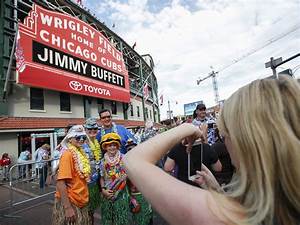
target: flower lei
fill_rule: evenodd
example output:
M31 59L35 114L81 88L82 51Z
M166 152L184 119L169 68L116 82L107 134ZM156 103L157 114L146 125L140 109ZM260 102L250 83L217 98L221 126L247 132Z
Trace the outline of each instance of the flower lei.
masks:
M111 165L115 165L116 164L121 160L121 155L119 150L115 155L116 156L111 157L106 153L104 156L106 161Z
M115 123L112 123L112 129L111 133L119 133L117 131L117 127ZM106 133L105 134L105 129L102 125L101 130L101 137L105 135Z
M97 139L95 138L94 140L90 140L89 144L90 148L91 149L95 159L98 162L100 160L102 155L100 145Z
M87 156L84 152L82 148L78 148L73 145L69 143L68 145L68 149L71 151L75 164L75 169L76 171L80 177L80 178L85 179L88 183L90 179L90 177L91 169L88 157Z
M122 155L120 153L118 151L114 157L109 157L107 153L104 156L105 163L104 164L105 171L108 176L111 177L112 181L114 181L125 175L126 175L126 173L123 167L122 159Z

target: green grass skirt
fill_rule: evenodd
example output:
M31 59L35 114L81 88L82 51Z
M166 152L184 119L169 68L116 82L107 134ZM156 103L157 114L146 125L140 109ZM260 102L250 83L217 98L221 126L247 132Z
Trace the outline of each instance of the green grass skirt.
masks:
M97 183L93 183L88 185L89 195L89 203L88 205L89 211L95 211L95 209L99 208L101 204L102 200L102 195L100 191L99 186Z
M128 192L125 187L123 191L118 194L118 198L114 201L109 200L105 198L104 197L101 206L101 225L131 225L131 218L130 220L131 215L129 207L129 196Z
M141 208L139 212L137 213L132 213L133 223L133 224L138 225L149 225L153 215L151 205L149 204L141 193L137 193L139 194L134 194L133 196L137 201L140 204Z

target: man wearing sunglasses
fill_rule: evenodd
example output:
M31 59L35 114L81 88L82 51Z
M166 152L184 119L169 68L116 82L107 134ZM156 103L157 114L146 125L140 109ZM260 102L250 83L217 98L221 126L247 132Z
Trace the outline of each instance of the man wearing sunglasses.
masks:
M135 143L136 141L134 137L130 132L130 131L125 128L125 127L121 125L117 125L113 122L112 121L111 112L107 109L103 109L103 110L99 112L99 114L101 125L100 129L96 137L98 141L100 141L103 135L107 134L108 133L117 133L121 138L121 146L120 151L123 155L124 154L127 152L126 147L127 140L130 139L134 140Z

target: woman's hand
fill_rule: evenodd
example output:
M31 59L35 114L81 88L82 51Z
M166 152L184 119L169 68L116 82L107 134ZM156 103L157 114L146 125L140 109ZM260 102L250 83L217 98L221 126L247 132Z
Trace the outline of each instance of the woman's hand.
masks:
M185 143L187 143L187 145L186 152L189 153L191 152L193 144L194 144L195 140L199 139L204 140L204 134L202 130L195 126L192 126L194 130L192 134L192 135L189 136L185 138ZM190 124L189 126L191 126Z
M76 215L74 210L72 206L69 206L64 208L65 210L65 219L68 225L69 224L75 223L76 219Z
M202 141L203 143L207 143L207 140L208 136L207 138L208 134L208 124L206 123L202 124L199 126L199 128L202 132L203 134Z
M106 199L111 199L114 195L113 191L112 190L108 190L104 189L103 188L102 193Z
M196 171L196 172L198 176L194 181L196 183L201 187L205 189L212 189L218 192L223 192L222 188L221 187L217 181L214 176L208 168L203 164L202 165L202 170L200 171Z

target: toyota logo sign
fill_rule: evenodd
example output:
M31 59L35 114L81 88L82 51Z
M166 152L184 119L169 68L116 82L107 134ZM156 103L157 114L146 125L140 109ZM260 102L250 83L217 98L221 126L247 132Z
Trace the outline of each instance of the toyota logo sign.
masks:
M71 88L76 91L81 91L83 87L81 83L77 81L70 81L69 84L70 88Z

